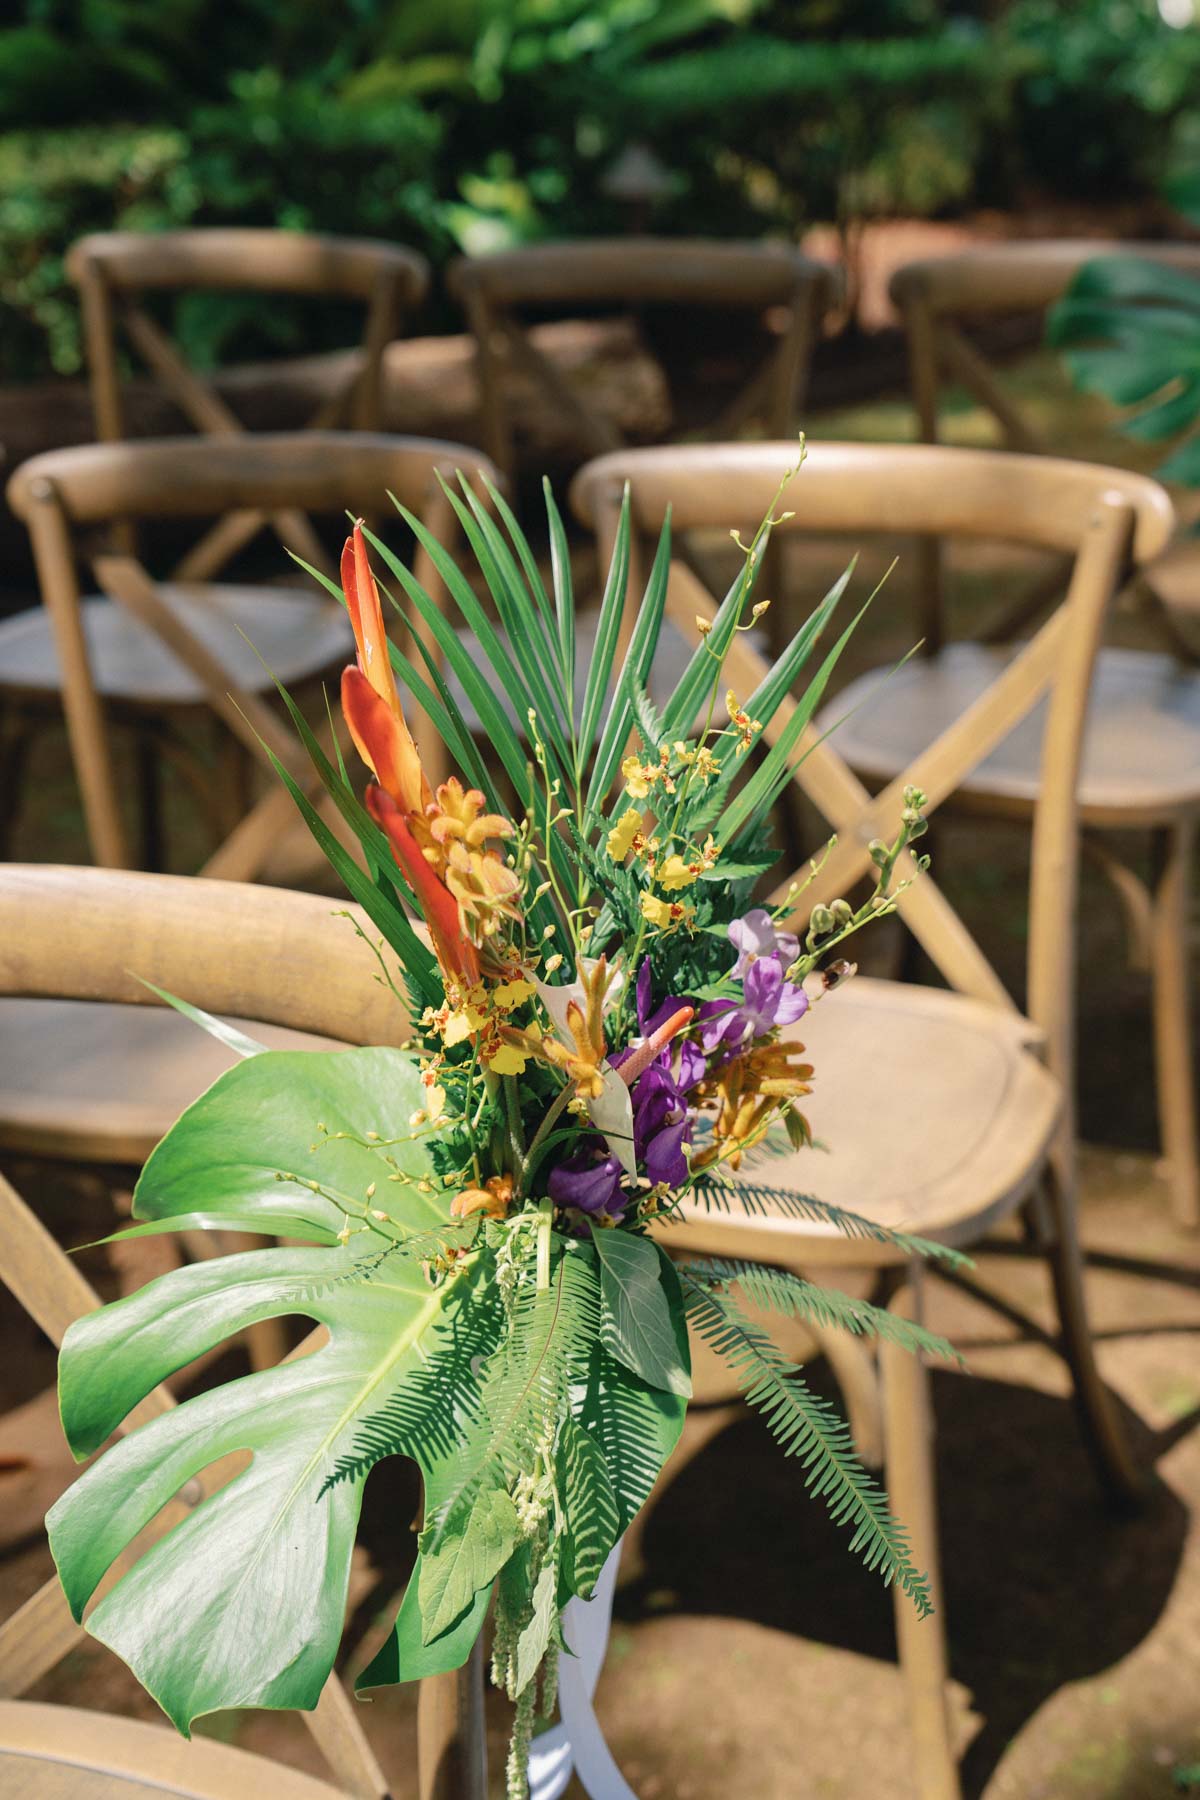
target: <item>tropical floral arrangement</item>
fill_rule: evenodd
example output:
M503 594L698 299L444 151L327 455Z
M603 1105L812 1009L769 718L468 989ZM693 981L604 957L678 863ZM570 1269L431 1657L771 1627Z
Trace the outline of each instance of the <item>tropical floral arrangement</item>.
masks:
M157 1384L236 1332L275 1315L301 1315L325 1329L282 1364L203 1391L113 1443L51 1510L53 1554L77 1617L138 1534L189 1482L201 1501L102 1594L87 1628L124 1658L181 1731L219 1707L314 1707L339 1648L360 1500L370 1470L390 1454L414 1458L425 1484L418 1557L392 1632L357 1682L360 1690L448 1671L467 1659L491 1610L492 1677L516 1704L507 1792L522 1796L533 1720L553 1713L563 1607L588 1595L678 1440L690 1391L688 1327L712 1344L869 1563L927 1609L928 1587L836 1412L812 1392L743 1302L946 1353L946 1346L903 1319L776 1269L687 1258L680 1209L777 1207L917 1250L932 1249L763 1178L763 1159L811 1142L801 1103L815 1078L798 1034L814 1004L835 1004L847 938L895 905L897 859L924 830L921 794L909 791L894 842L872 846L877 880L863 904L805 905L801 882L774 911L753 903L755 884L777 861L768 819L849 630L831 647L769 750L759 740L832 617L850 570L805 621L756 693L734 696L721 678L729 645L763 613L753 594L770 518L661 708L647 692L665 606L670 539L665 529L619 672L613 677L630 564L629 508L622 516L586 682L576 684L576 619L565 533L549 494L552 591L500 494L450 493L498 623L446 551L406 514L461 619L436 603L385 545L357 524L342 556L342 584L358 650L340 685L343 715L370 777L364 803L284 695L326 786L363 848L361 867L281 767L312 829L380 936L369 940L412 1025L408 1047L272 1053L185 1005L243 1057L188 1109L147 1161L135 1194L136 1232L241 1229L290 1242L182 1266L73 1325L61 1350L61 1417L78 1456L96 1452ZM396 680L428 715L461 773L432 786L420 762ZM397 583L394 605L430 647L418 665L389 642L368 544ZM486 757L446 677L454 675L499 761Z

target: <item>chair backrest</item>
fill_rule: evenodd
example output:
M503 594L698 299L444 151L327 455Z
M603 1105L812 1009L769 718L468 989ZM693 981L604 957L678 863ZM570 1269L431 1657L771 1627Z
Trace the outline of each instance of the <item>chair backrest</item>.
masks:
M316 896L176 877L34 865L0 865L0 994L160 1004L129 970L208 1010L318 1032L350 1043L401 1042L407 1023L398 1000L375 980L379 968L370 946L346 922L330 919L331 902ZM3 1282L56 1345L72 1321L100 1304L97 1294L10 1183L0 1175L0 1227L4 1235ZM0 1700L24 1694L83 1639L56 1577L0 1625ZM335 1674L306 1722L345 1792L365 1800L384 1800L389 1788L350 1701ZM163 1535L230 1476L219 1468L206 1470L158 1515L145 1538ZM141 1403L122 1429L130 1430L176 1404L169 1389L160 1386ZM313 1333L292 1355L317 1349L321 1334ZM368 937L371 924L353 909Z
M957 322L1022 312L1043 312L1066 293L1078 271L1089 262L1109 255L1134 256L1200 276L1200 244L1082 240L1033 241L980 246L962 253L914 261L895 270L889 285L890 296L905 322L912 392L922 442L937 443L940 434L939 391L943 375L957 379L998 421L1007 447L1031 453L1054 449L1032 423L1021 414L978 349L964 337Z
M403 319L419 305L428 289L429 267L419 254L390 243L274 230L220 228L147 233L102 233L76 241L67 255L66 271L80 292L87 360L98 439L111 442L126 438L126 422L118 362L118 339L122 331L164 392L199 433L228 437L245 430L229 406L188 362L171 336L151 316L142 301L148 293L204 290L285 293L361 305L364 317L361 339L342 382L309 422L311 429L351 428L377 431L381 424L382 362L387 343L399 334ZM181 572L195 580L211 575L264 521L243 511L209 532L189 553ZM290 522L289 538L297 546L295 522Z
M1200 244L1068 239L982 245L961 253L912 261L893 272L888 293L904 322L911 392L920 442L934 444L941 439L943 381L956 381L995 419L1007 448L1030 454L1053 453L1055 447L1020 408L977 344L965 335L961 325L1013 313L1043 313L1066 293L1078 271L1090 261L1111 255L1136 256L1200 276ZM939 649L944 635L942 571L936 541L926 539L920 545L921 633L928 653ZM1052 575L1007 604L980 635L987 641L1004 641L1062 591Z
M219 516L235 505L277 515L294 506L306 511L359 513L388 505L389 492L409 507L441 542L452 538L457 521L438 479L454 480L455 472L498 480L497 471L478 451L450 443L361 433L310 432L217 439L188 438L81 447L43 454L22 465L8 482L8 503L29 528L43 601L51 614L70 738L93 856L110 868L130 866L103 706L97 694L83 621L77 551L79 534L118 519L187 519ZM258 693L250 692L208 644L200 642L133 554L112 552L90 557L100 588L157 634L201 686L209 705L256 758L269 762L271 752L299 777L310 778L289 732ZM257 872L291 806L275 794L254 829L238 826L237 842L206 865L208 872L244 878ZM433 777L443 751L424 720L416 716L413 731ZM436 570L418 545L414 571L430 592L439 593Z
M603 305L667 304L678 307L743 309L764 316L777 341L716 425L712 435L726 438L756 415L774 436L787 433L802 402L814 342L838 292L836 271L786 247L767 244L629 236L621 239L559 242L455 261L448 273L449 288L463 306L475 338L485 445L499 466L512 473L513 443L504 376L508 362L534 380L571 422L588 454L619 448L621 440L614 426L586 404L535 346L522 323L522 313Z
M810 723L796 748L793 777L837 834L837 844L803 895L804 911L845 891L870 871L869 842L895 837L906 785L922 787L934 810L1044 697L1049 703L1034 827L1030 907L1027 1014L1046 1036L1048 1059L1067 1084L1072 1064L1074 906L1077 856L1076 790L1091 672L1107 606L1128 565L1156 555L1169 536L1173 518L1170 500L1158 483L1122 471L1059 460L937 447L815 444L784 500L790 513L776 528L779 532L936 535L1005 539L1062 552L1073 560L1067 598L972 706L875 797ZM748 539L769 510L783 474L797 459L793 443L655 449L607 456L581 470L572 489L572 503L606 548L613 538L626 482L637 528L657 533L669 510L673 528L732 527ZM951 986L978 1000L1013 1005L1000 979L928 872L912 882L900 898L900 915ZM696 616L713 617L715 604L689 569L672 566L667 610L680 629L694 637ZM756 692L769 669L742 633L735 636L724 677L753 717ZM777 742L795 708L785 701L764 734ZM792 875L771 894L771 905L787 901ZM899 878L915 874L909 857ZM886 584L875 606L887 604Z

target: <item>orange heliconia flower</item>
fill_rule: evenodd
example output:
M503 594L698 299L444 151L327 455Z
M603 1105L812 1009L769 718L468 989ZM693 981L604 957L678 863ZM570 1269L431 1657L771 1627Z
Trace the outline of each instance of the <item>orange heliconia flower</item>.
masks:
M360 520L343 547L340 569L343 588L357 648L357 666L344 670L341 688L342 709L357 750L377 779L405 813L423 813L433 796L402 710L391 666L379 592L370 568Z
M391 667L379 593L370 568L360 520L346 541L341 557L342 584L357 646L357 665L344 669L341 686L342 709L356 748L376 779L366 790L366 809L387 835L398 865L421 906L437 956L446 976L465 989L479 982L480 954L463 927L458 901L433 867L417 834L428 841L427 813L436 804L401 707Z

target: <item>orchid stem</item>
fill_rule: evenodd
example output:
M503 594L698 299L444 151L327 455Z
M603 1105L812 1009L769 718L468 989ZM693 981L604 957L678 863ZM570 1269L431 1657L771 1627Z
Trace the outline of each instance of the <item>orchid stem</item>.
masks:
M547 1197L539 1202L538 1212L536 1262L536 1287L538 1291L548 1290L550 1279L550 1266L551 1232L553 1209L552 1202Z
M500 1081L505 1094L508 1137L514 1177L519 1178L522 1172L525 1158L518 1091L515 1077L506 1074Z
M557 1121L576 1090L573 1083L568 1083L559 1092L543 1117L532 1139L526 1152L516 1185L515 1197L519 1198L523 1192L526 1177L533 1163L535 1154Z

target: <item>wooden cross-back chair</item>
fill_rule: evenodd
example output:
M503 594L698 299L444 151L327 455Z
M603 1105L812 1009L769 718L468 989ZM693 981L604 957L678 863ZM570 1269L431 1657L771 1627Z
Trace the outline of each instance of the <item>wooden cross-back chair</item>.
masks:
M129 435L117 353L122 334L187 421L201 434L228 438L246 430L231 407L189 363L173 339L145 308L146 295L204 290L304 296L359 306L365 315L361 342L342 382L309 419L307 429L324 431L342 427L374 432L381 428L383 353L428 291L429 267L419 254L388 242L250 228L218 228L146 233L95 233L76 242L67 255L66 271L80 293L86 354L98 439L116 443ZM286 499L272 512L239 507L214 524L173 571L179 580L209 580L266 522L272 525L283 543L323 567L324 551L302 510ZM131 549L132 531L118 526L117 540Z
M448 273L449 288L463 307L475 339L485 449L510 477L514 466L513 429L506 382L506 370L514 368L537 383L570 424L586 456L617 449L622 441L616 427L587 404L530 339L523 316L531 312L566 314L599 306L632 308L653 304L687 308L735 309L765 317L776 338L762 362L708 434L726 438L757 419L773 437L789 433L802 405L813 350L824 315L837 299L837 275L831 267L784 247L769 244L635 237L541 244L454 262Z
M896 836L905 785L921 786L935 812L1042 703L1047 709L1034 818L1026 1015L1022 1015L931 873L918 875L900 897L899 914L948 983L949 991L859 977L829 994L791 1031L808 1045L816 1071L813 1096L803 1103L817 1137L829 1150L774 1159L748 1179L833 1201L888 1225L965 1246L1020 1209L1050 1264L1061 1334L1088 1443L1104 1481L1117 1497L1133 1499L1142 1482L1097 1366L1087 1318L1076 1218L1072 1115L1077 798L1090 679L1107 605L1129 567L1157 553L1172 528L1171 502L1157 483L1118 471L1042 458L943 448L816 444L786 496L783 532L1001 537L1061 552L1073 562L1067 597L1035 639L873 797L816 723L803 733L793 775L838 839L785 921L804 934L813 905L845 894L872 871L869 842ZM571 490L574 508L606 547L612 541L626 482L637 529L653 536L669 511L679 529L737 528L747 540L766 513L795 448L787 443L654 449L607 456L584 468ZM911 1313L919 1301L919 1272L886 1248L772 1210L749 1216L685 1203L686 1226L663 1229L668 1246L806 1269L887 1265L892 1307ZM936 1506L924 1374L918 1361L887 1345L882 1349L882 1440L893 1507L911 1533L917 1560L937 1578ZM923 1800L952 1800L959 1788L945 1705L946 1647L940 1615L922 1624L903 1595L897 1597L897 1626ZM873 1447L878 1405L867 1368L854 1368L845 1348L837 1370L864 1450ZM667 609L682 631L715 614L715 603L684 565L673 566ZM743 634L735 637L721 680L748 704L768 667ZM793 881L807 879L807 865L776 884L767 904L788 906ZM786 701L764 733L776 742L794 708ZM909 857L897 871L902 883L915 874Z
M1187 972L1192 843L1200 805L1200 680L1194 650L1173 621L1200 606L1200 556L1194 534L1181 532L1137 572L1136 592L1150 596L1163 650L1105 647L1098 661L1081 796L1085 848L1109 879L1126 913L1132 966L1149 971L1153 982L1159 1128L1174 1213L1184 1225L1200 1224L1200 1161ZM1066 292L1079 269L1099 256L1134 255L1200 278L1200 245L1050 241L993 246L908 264L893 275L890 294L904 317L920 436L931 443L941 434L941 375L960 380L997 418L1012 448L1039 453L1051 447L1016 407L960 325L1013 311L1043 311ZM940 545L926 536L917 545L919 655L891 690L882 710L860 714L841 742L844 756L861 772L885 777L895 756L912 754L924 727L944 722L947 706L963 705L995 666L991 646L1003 646L1041 614L1063 586L1060 569L972 627L972 644L947 644ZM959 801L1028 812L1036 781L1036 740L1025 734L991 767L987 797L970 785ZM1114 831L1150 836L1150 879L1131 863ZM908 716L902 729L893 708L904 706Z
M1095 259L1119 254L1157 262L1200 278L1200 245L1079 239L983 244L965 252L913 261L894 271L888 292L903 321L907 346L910 386L920 442L942 442L944 384L957 381L995 421L1005 448L1028 454L1053 454L1059 449L1023 411L965 327L1014 314L1042 314L1065 295L1079 270ZM1193 554L1176 567L1186 547L1172 547L1141 578L1164 603L1185 604L1189 585L1193 611L1200 603L1200 560ZM941 567L936 540L925 539L919 548L922 601L921 631L925 654L934 654L945 638ZM1052 572L991 618L977 634L984 641L1003 641L1061 593L1061 580ZM1184 648L1172 632L1174 646Z
M61 1127L54 1154L102 1151L103 1111L94 1098L84 1129L72 1114L91 1077L100 1097L116 1090L104 1061L106 1039L121 1040L121 1013L167 1025L157 1036L160 1056L191 1033L203 1048L185 1051L173 1098L160 1077L153 1093L112 1120L122 1154L141 1151L235 1058L189 1022L166 1010L137 976L228 1019L275 1047L323 1049L405 1041L409 1020L391 990L377 980L378 967L372 947L321 897L198 879L12 863L0 866L0 1149L44 1148L52 1113ZM126 1789L237 1800L257 1791L284 1800L383 1800L391 1792L360 1723L361 1714L334 1674L306 1723L329 1765L337 1787L202 1738L186 1744L167 1728L20 1700L84 1638L54 1577L0 1625L0 1790L85 1799ZM95 1291L9 1180L0 1174L0 1211L5 1247L0 1279L56 1346L72 1320L100 1304ZM437 1677L422 1685L419 1707L419 1800L482 1800L479 1670L468 1679ZM220 1486L219 1470L201 1473L159 1515L148 1535L157 1539ZM31 1023L39 1008L47 1014L72 1078L65 1087L53 1061L40 1059L47 1092L39 1096L28 1066L46 1032ZM133 1429L176 1404L164 1385L139 1405L122 1430ZM88 1009L101 1015L86 1066L80 1066L77 1026ZM320 1329L291 1353L298 1357L320 1347ZM14 1080L35 1114L22 1118ZM350 908L366 935L370 922Z
M441 541L452 541L456 521L438 479L496 473L478 451L439 441L369 434L313 432L206 440L178 439L84 447L44 454L22 465L8 484L9 503L29 529L44 605L0 623L0 697L34 717L61 696L93 857L105 866L130 866L131 853L118 793L108 722L110 714L130 718L139 732L154 731L155 722L210 712L220 721L222 746L241 755L231 780L197 772L185 741L160 730L150 738L149 760L169 754L192 780L225 836L203 872L236 880L256 877L294 817L293 804L272 770L266 797L252 804L244 777L247 760L269 767L272 753L311 790L312 774L290 728L268 702L276 677L290 689L340 666L354 656L349 623L342 605L310 582L304 590L247 589L153 580L132 552L92 547L80 540L122 517L161 521L218 516L239 503L274 511L289 506L331 514L390 508L389 492L411 508ZM421 718L413 726L432 778L444 752ZM431 592L440 591L432 561L418 545L413 571ZM103 594L84 598L79 561L88 561ZM9 773L10 807L15 807L16 773Z

